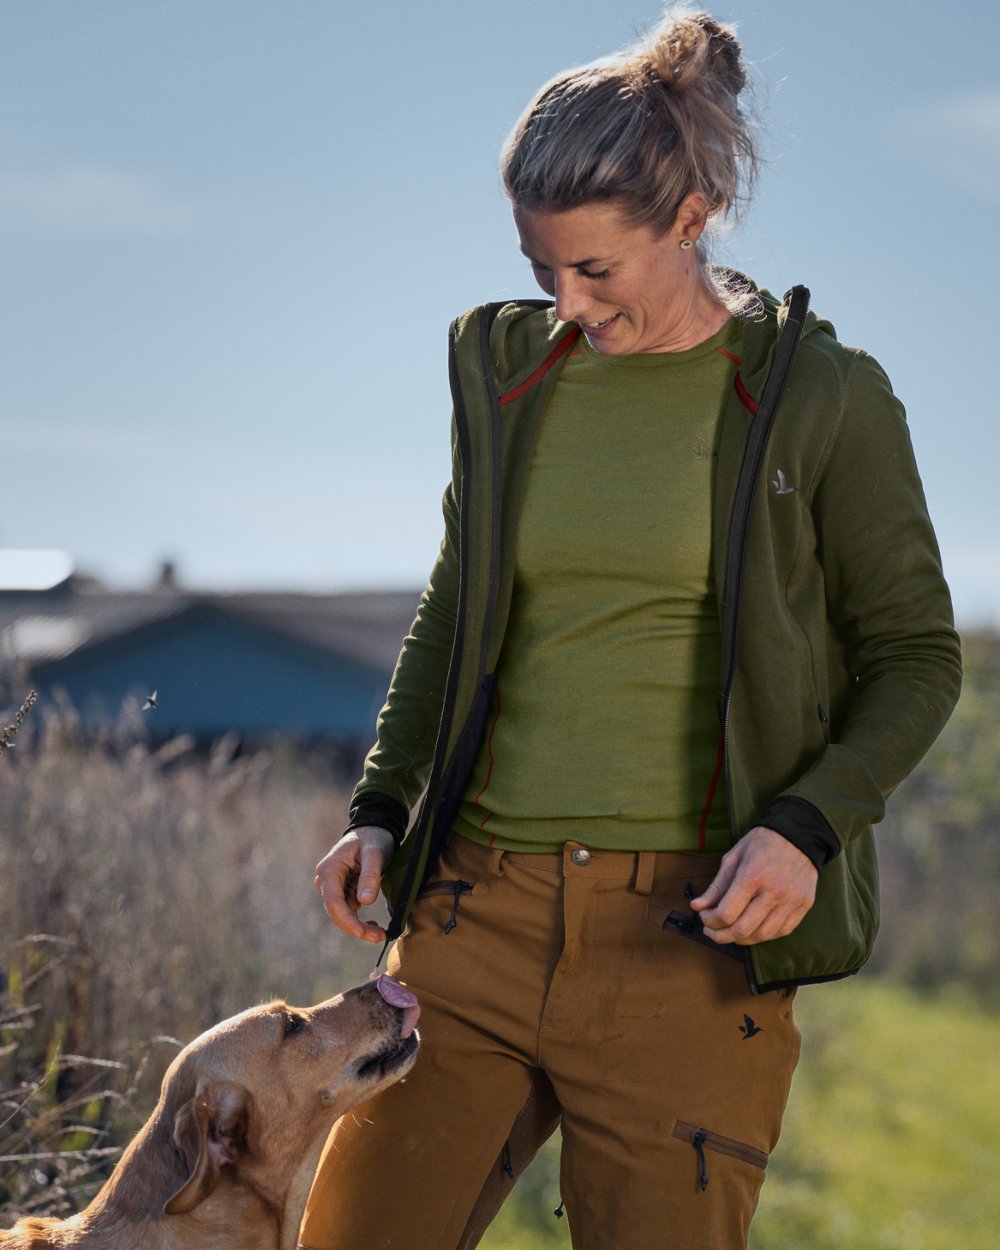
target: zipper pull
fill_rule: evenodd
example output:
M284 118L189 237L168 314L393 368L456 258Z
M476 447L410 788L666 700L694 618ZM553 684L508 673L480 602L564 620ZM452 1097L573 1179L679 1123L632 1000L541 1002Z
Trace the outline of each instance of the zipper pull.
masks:
M705 1130L698 1130L693 1139L693 1144L698 1154L700 1167L699 1182L701 1190L705 1191L709 1183L709 1178L707 1172L707 1167L704 1149L704 1144L707 1139L707 1134Z
M451 914L448 921L444 924L444 934L449 934L457 926L457 916L460 898L463 893L471 892L472 887L469 883L462 880L458 880L453 883L453 906Z

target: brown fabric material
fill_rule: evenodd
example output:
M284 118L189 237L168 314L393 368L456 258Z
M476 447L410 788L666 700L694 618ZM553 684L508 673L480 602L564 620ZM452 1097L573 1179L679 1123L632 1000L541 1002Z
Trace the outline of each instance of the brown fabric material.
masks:
M313 1250L380 1250L471 1250L515 1181L503 1171L508 1161L517 1177L562 1113L562 1192L575 1250L606 1250L609 1245L668 1245L674 1250L742 1247L765 1173L736 1154L709 1149L720 1139L746 1147L746 1157L771 1154L799 1049L790 990L751 998L740 964L662 927L669 911L687 911L686 884L698 892L713 877L717 860L656 852L649 894L638 892L649 871L634 853L596 851L574 862L572 841L561 854L496 853L456 837L446 848L434 879L470 882L470 892L432 893L418 903L388 965L421 999L423 1050L411 1075L340 1121L329 1138L307 1205L300 1239ZM700 1149L675 1133L679 1123L704 1131Z
M651 894L655 879L656 861L656 852L643 851L636 854L636 864L633 887L636 894L647 896Z
M544 1073L536 1069L532 1093L515 1120L503 1149L489 1172L455 1250L475 1250L508 1195L516 1179L530 1163L539 1149L552 1135L559 1126L561 1111L550 1083Z

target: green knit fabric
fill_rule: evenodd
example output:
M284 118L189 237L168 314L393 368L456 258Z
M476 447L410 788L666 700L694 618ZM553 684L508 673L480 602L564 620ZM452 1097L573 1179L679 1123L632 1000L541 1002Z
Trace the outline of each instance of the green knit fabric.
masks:
M454 827L472 839L512 850L552 852L571 839L604 849L725 851L730 841L721 784L710 798L719 751L719 625L711 562L714 463L722 412L733 383L743 323L734 319L710 340L688 351L615 357L594 352L582 337L564 366L542 423L518 528L514 595L488 730Z

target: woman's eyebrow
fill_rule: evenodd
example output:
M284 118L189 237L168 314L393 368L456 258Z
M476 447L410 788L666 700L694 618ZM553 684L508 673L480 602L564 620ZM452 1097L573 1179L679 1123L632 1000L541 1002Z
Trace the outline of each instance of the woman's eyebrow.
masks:
M597 264L602 263L598 258L590 258L575 262L571 262L564 267L573 268L587 268ZM540 265L546 268L550 267L529 254L523 247L519 245L519 249L526 258L533 264Z

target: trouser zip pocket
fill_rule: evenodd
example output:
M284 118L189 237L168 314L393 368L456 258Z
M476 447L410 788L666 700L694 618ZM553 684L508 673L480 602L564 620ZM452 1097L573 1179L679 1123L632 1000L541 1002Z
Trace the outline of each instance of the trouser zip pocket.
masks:
M473 889L473 885L463 880L453 880L451 881L436 881L428 883L420 892L417 897L418 901L433 895L446 894L453 896L453 907L449 918L443 926L444 931L447 935L456 927L459 903L462 895L470 893Z
M698 1180L700 1189L704 1191L709 1184L708 1155L714 1153L728 1156L747 1163L763 1171L767 1168L768 1153L746 1144L685 1122L677 1121L674 1127L673 1136L692 1145L696 1153L698 1165Z

